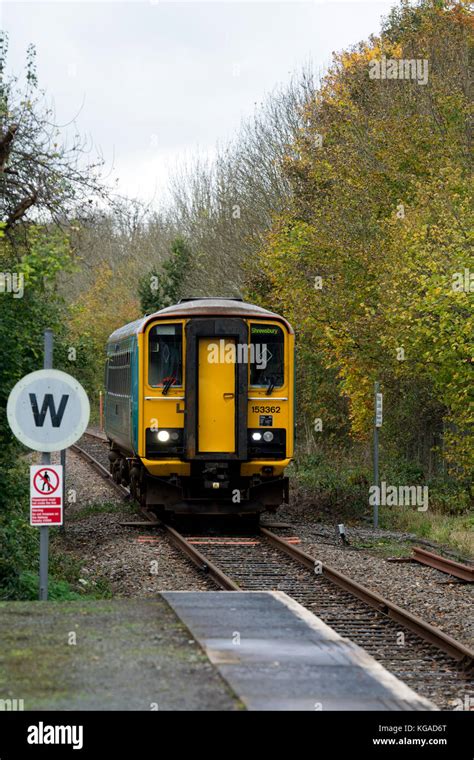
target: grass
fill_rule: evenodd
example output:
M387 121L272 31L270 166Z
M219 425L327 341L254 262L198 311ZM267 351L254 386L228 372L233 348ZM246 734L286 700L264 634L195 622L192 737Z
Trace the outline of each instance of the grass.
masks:
M63 553L60 543L60 536L57 534L52 537L51 545L50 568L49 599L53 601L72 601L86 598L93 599L107 599L112 597L109 581L101 576L92 576L88 574L83 578L82 563L68 554ZM113 502L101 502L88 505L73 513L66 515L66 524L72 522L81 520L95 514L112 513L127 510L134 512L136 508L132 503L117 504ZM15 598L22 599L37 599L39 576L34 572L27 571L20 576L18 589Z
M365 449L355 447L351 450L331 451L319 450L310 454L300 454L290 469L289 474L293 484L293 502L304 504L306 512L314 510L315 520L345 520L348 524L369 526L373 508L369 504L369 490L372 480L370 453ZM438 477L424 480L422 470L413 464L394 461L387 463L382 460L380 479L391 485L427 485L429 489L429 509L425 512L419 512L415 506L381 506L379 524L382 529L414 534L431 542L441 544L456 550L463 556L474 557L474 515L469 487L449 479ZM393 556L403 556L404 551L409 554L408 547L393 541L386 544L378 538L372 547Z
M93 599L107 599L113 597L107 580L100 576L94 576L88 575L84 580L82 570L82 563L57 548L54 536L50 544L48 590L48 600L53 601L75 601L86 598ZM39 586L38 557L39 545L27 566L23 568L13 577L8 585L0 588L0 598L4 599L26 601L38 600Z
M80 520L92 515L104 513L113 513L118 511L122 511L128 507L127 503L121 504L117 504L113 502L103 502L99 503L95 503L87 505L68 515L66 511L66 521L69 522Z
M106 599L111 598L112 594L107 580L100 576L92 576L88 574L86 578L83 577L82 568L82 563L78 560L67 554L57 551L53 544L51 555L51 570L53 577L57 577L67 584L68 588L74 599L87 597L93 599ZM86 584L80 583L80 579L88 581ZM66 600L67 596L62 599Z
M406 532L414 533L415 535L430 541L451 547L467 557L474 557L474 518L473 514L457 515L446 515L434 510L421 513L413 509L401 508L384 509L381 513L380 526L384 528Z
M372 540L368 539L362 540L355 538L351 538L351 543L353 547L363 549L368 549L385 558L390 557L407 557L411 555L413 546L411 542L403 540L398 541L393 538L387 537L377 537Z
M95 580L89 579L87 587L79 584L79 577L67 580L63 578L59 578L52 572L49 577L48 586L48 601L75 601L86 598L95 599L111 598L112 595L105 580L101 579ZM39 587L39 575L32 571L23 571L19 577L15 589L14 600L33 601L38 599Z

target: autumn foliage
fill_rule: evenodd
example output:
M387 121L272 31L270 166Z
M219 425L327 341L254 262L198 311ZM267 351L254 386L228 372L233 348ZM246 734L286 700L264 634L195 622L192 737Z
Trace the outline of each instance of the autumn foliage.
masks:
M467 3L427 2L414 6L404 3L390 14L379 36L335 56L331 68L304 111L304 125L288 150L284 169L293 189L288 209L278 216L255 265L248 268L248 292L254 299L284 312L297 328L299 369L306 390L300 401L300 420L310 429L313 418L321 417L326 436L341 434L349 413L351 437L367 440L373 423L372 389L374 380L380 380L386 397L386 442L409 459L422 454L429 463L436 455L463 477L473 470L472 401L469 397L472 372L473 299L471 143L472 107L469 88L469 63L472 52L472 22ZM371 61L385 59L428 61L428 80L424 85L413 79L371 79Z

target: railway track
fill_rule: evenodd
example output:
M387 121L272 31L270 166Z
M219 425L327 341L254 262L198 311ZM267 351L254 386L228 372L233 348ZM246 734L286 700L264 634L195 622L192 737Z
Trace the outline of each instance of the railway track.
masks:
M125 497L130 495L128 489L114 481L107 466L108 464L107 452L104 441L93 440L92 452L90 442L88 445L88 450L74 443L70 448L84 460L100 475L112 485L119 493Z
M461 563L426 550L420 547L413 547L413 557L414 561L427 565L449 575L453 576L465 582L470 583L474 583L474 567Z
M472 674L474 667L474 652L440 630L325 564L301 550L282 536L262 526L254 534L218 535L202 532L198 535L179 531L171 525L157 522L155 526L165 530L170 540L200 570L207 573L219 588L236 591L251 590L282 590L302 604L339 633L360 645L392 673L443 709L453 709L453 703L474 692ZM72 447L107 479L114 483L105 467L107 452L103 442L88 436L87 451L78 446ZM113 484L124 496L129 494L127 488ZM101 462L97 462L96 453L101 457Z

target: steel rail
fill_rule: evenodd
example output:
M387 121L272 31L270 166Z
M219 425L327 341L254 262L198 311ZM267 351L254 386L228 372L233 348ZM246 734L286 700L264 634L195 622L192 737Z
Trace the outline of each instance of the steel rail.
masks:
M471 670L474 665L474 651L412 613L404 609L377 593L370 590L331 567L322 563L319 567L322 574L329 580L358 598L388 617L396 621L457 660L465 670ZM306 567L313 570L317 567L318 560L265 528L260 527L260 531L272 545Z
M206 558L177 531L169 525L158 521L155 523L150 520L147 524L154 527L159 526L165 529L172 543L182 552L202 571L208 574L216 583L221 588L225 590L240 591L239 586L227 576L216 566ZM70 447L90 465L120 493L124 496L129 496L131 492L125 487L116 483L106 468L87 452L76 444ZM143 528L145 523L140 523Z
M474 582L474 567L463 564L418 547L413 547L414 560L425 565L429 566L442 572L456 577L469 583Z
M87 428L83 435L85 435L100 441L100 442L105 443L104 444L108 442L108 440L105 434L105 433L100 434Z
M96 470L104 479L109 481L112 486L123 496L126 497L130 496L129 490L123 486L115 482L110 472L99 462L81 447L74 443L70 448Z
M163 526L168 534L173 544L178 548L201 570L210 576L222 590L241 591L240 587L197 549L187 541L185 537L168 524L164 523Z

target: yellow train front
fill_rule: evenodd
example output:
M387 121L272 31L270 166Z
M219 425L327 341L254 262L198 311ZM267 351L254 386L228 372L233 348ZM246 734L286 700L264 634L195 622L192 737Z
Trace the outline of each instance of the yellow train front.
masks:
M186 299L116 330L107 342L105 410L105 429L110 445L111 471L116 481L129 486L133 497L147 510L162 515L169 513L206 514L255 514L266 510L273 511L283 502L288 502L288 480L283 473L293 457L294 435L294 330L283 317L239 299L202 298Z

